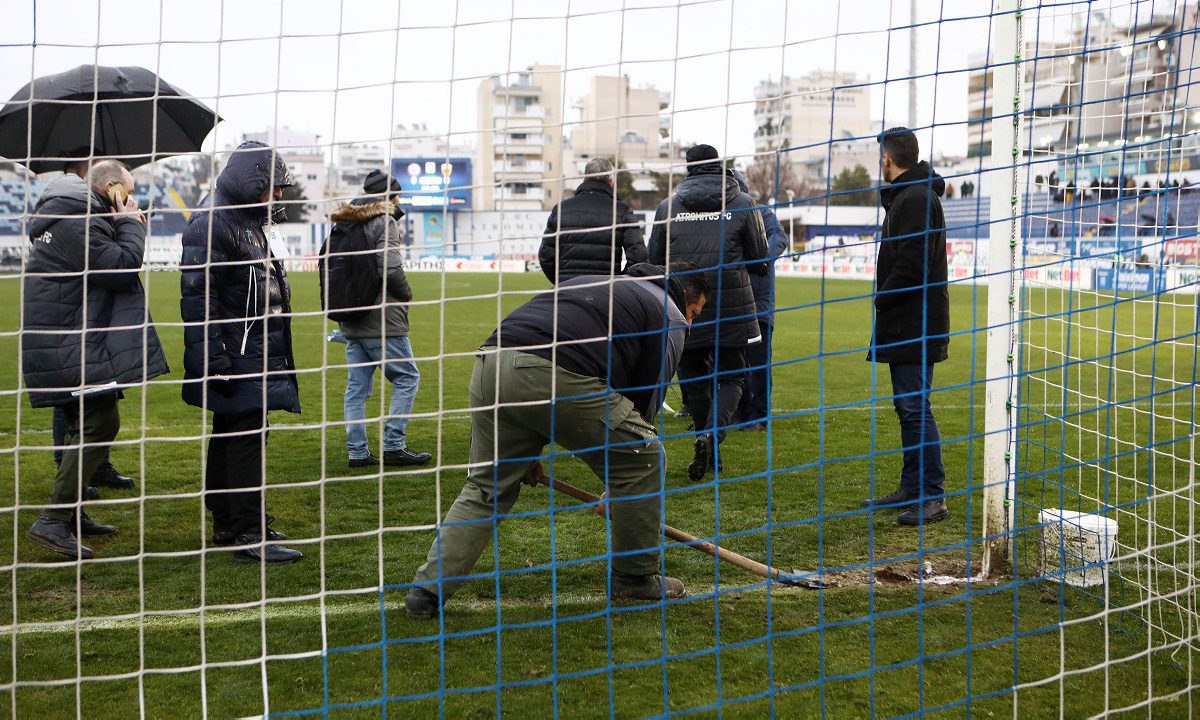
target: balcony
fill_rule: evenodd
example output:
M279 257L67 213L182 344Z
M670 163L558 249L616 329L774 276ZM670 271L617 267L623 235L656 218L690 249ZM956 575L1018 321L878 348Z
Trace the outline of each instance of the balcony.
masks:
M507 161L499 161L493 163L493 168L494 172L512 172L539 173L544 172L544 163L541 161L530 161L522 163Z
M531 135L521 138L515 138L511 135L496 134L492 136L493 148L493 154L498 155L510 154L521 155L539 155L543 152L544 138L540 135Z
M541 105L530 105L520 108L505 103L493 105L491 116L494 118L511 117L520 118L542 118L546 117L546 108Z
M536 204L540 208L541 203L545 196L545 191L541 188L531 188L527 189L523 192L518 192L509 188L503 188L495 191L493 197L496 202L505 201L511 202L524 201L528 201Z
M493 94L502 96L506 95L511 96L535 96L540 95L542 90L541 86L536 84L519 82L515 84L505 85L500 85L497 78L493 87Z

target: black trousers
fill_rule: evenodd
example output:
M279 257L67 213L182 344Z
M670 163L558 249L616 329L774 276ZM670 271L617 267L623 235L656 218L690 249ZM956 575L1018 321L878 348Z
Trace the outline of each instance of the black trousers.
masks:
M751 422L766 423L770 412L771 370L771 347L773 328L772 324L760 318L758 324L762 340L747 347L747 364L746 385L737 411L734 416L734 423Z
M684 349L677 368L686 407L692 416L697 432L716 430L717 442L723 441L728 426L740 400L745 379L746 361L746 348L716 347ZM713 402L714 366L716 370L716 403Z
M205 506L213 515L214 531L239 534L249 531L261 531L264 483L263 472L263 459L268 437L267 428L269 424L261 411L246 414L213 413L213 436L209 439L207 468L205 478Z

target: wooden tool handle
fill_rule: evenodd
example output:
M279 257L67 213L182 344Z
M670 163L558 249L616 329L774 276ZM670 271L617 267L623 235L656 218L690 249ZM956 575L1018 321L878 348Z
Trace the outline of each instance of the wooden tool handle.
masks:
M761 577L782 580L787 577L771 566L752 560L744 556L710 542L701 540L693 535L665 524L662 529L664 536L736 566ZM561 481L550 479L544 475L538 478L539 483L586 503L596 503L593 510L603 517L605 513L605 502L599 497L583 489Z

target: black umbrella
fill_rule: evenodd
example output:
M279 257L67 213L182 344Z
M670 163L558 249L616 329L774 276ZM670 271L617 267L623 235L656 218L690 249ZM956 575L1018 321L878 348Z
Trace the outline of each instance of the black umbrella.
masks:
M21 164L38 173L59 170L66 160L90 156L117 157L133 167L167 156L196 151L220 118L208 107L143 68L84 65L69 71L36 79L16 93L0 111L0 156Z

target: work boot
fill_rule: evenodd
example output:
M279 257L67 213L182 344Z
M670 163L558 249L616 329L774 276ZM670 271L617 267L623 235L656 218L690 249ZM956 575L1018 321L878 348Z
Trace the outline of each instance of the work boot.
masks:
M949 512L943 500L931 500L920 505L911 507L897 516L897 522L902 525L913 526L944 521L949 518Z
M861 501L860 506L864 508L876 508L901 509L913 504L918 499L918 495L903 489L898 489L890 494Z
M131 489L135 487L135 482L133 478L120 474L110 462L104 462L96 470L90 480L91 485L97 487L107 487L117 489Z
M102 536L115 534L118 530L115 526L99 523L85 513L80 513L79 520L79 527L80 533L84 536ZM73 520L69 525L73 534L76 526Z
M687 472L689 480L694 483L699 482L704 478L710 466L712 453L710 444L711 440L706 434L696 438L694 446L694 455L692 460L687 467Z
M618 573L612 574L611 600L657 600L681 598L687 595L684 584L678 579L655 574L639 576L629 576Z
M79 543L67 521L51 518L43 515L38 518L27 533L27 538L33 542L55 552L66 556L72 559L93 559L93 553L91 549Z
M437 616L440 603L437 595L419 587L412 587L408 592L405 599L405 605L408 616L415 619L430 619Z
M361 458L349 458L348 465L350 468L379 467L379 458L368 451L367 457Z
M384 465L389 466L409 466L422 465L430 461L432 457L430 453L425 452L415 453L407 448L402 448L398 450L384 452Z
M257 531L248 531L237 536L235 544L241 548L233 553L233 559L238 562L245 563L253 563L264 562L268 564L283 564L300 560L303 556L302 552L268 542L264 542L261 534Z

